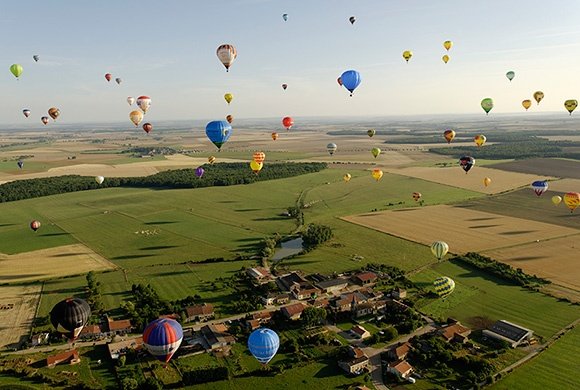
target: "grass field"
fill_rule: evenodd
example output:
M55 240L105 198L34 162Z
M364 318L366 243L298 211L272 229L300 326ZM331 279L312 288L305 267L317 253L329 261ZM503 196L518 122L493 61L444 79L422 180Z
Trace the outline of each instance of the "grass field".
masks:
M548 158L533 158L531 159L519 160L495 164L493 168L514 172L528 173L538 175L580 179L580 162L575 160Z
M456 284L454 292L446 299L429 300L418 302L418 306L425 313L442 318L453 317L470 326L477 328L482 322L504 319L529 328L536 334L544 338L550 337L558 331L580 317L580 306L559 301L554 298L516 286L477 269L457 263L447 261L411 276L412 280L420 285L428 288L432 287L433 280L440 276L447 276L453 279Z
M576 389L580 388L580 379L578 376L578 357L580 354L580 328L577 327L562 337L546 350L529 362L520 367L503 379L491 387L492 389L503 390L516 390L520 389L524 390L533 389Z

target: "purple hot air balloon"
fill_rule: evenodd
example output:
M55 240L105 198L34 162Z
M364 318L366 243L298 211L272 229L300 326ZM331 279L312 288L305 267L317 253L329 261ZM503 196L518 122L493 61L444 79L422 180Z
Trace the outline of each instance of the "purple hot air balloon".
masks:
M202 175L203 177L205 171L202 167L198 167L197 169L196 167L195 174L198 178L202 178Z

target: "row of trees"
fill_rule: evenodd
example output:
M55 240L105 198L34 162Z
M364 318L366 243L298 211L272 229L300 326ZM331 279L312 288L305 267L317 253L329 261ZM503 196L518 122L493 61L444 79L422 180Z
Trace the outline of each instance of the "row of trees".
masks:
M95 273L91 271L87 273L86 278L88 287L87 292L87 303L90 305L92 313L100 313L103 311L104 307L102 300L101 289L101 283L96 280Z

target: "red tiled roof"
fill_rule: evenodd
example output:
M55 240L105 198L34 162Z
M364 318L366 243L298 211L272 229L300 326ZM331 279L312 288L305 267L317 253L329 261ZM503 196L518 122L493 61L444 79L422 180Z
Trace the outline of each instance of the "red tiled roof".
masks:
M305 308L303 304L299 303L295 303L287 306L282 307L282 309L281 309L287 316L291 317L302 312Z
M101 333L101 329L99 325L86 325L82 330L80 333L80 335L94 334L98 334Z
M64 361L75 360L79 359L79 355L77 350L75 349L74 349L70 351L63 352L59 354L48 356L46 360L47 366L55 365Z
M359 325L356 325L352 327L351 331L361 336L366 333L368 333L368 331L363 327Z
M364 282L374 280L378 277L377 276L375 273L368 271L370 272L366 272L360 273L355 275L355 278L359 279L359 280Z
M112 320L108 317L108 323L109 331L128 330L132 327L130 320Z
M455 333L461 335L465 333L470 331L470 329L464 326L459 323L454 323L456 324L450 325L448 326L442 329L441 329L440 333L445 339L450 340L454 337Z
M389 362L389 367L393 368L397 371L402 375L409 371L413 369L413 367L405 360L401 360L403 361L398 361L390 363Z
M394 355L399 358L404 356L410 351L411 347L410 343L406 342L401 345L397 347L393 348Z
M203 304L192 306L187 307L186 310L187 316L190 317L204 315L213 315L214 311L214 308L212 304L208 304L204 303Z

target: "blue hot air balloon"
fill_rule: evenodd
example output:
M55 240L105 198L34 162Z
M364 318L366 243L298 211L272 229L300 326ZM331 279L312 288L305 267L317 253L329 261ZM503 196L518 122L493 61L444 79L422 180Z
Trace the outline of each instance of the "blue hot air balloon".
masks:
M206 134L210 141L216 145L220 151L221 150L222 145L229 139L232 133L232 127L228 122L224 121L211 121L206 126Z
M24 162L21 160L20 159L17 163L18 167L21 169L23 168Z
M342 84L350 93L351 98L352 94L357 87L358 87L361 81L361 78L360 73L354 70L346 70L340 77L341 82L342 80Z
M533 190L537 196L541 196L543 193L547 191L548 187L548 182L546 181L534 181L531 186Z
M183 333L181 325L176 321L172 319L163 318L152 321L145 329L143 333L143 342L148 351L156 358L161 361L167 363L180 346L183 338Z
M202 178L202 175L203 177L205 171L204 170L202 167L199 167L195 169L195 174L198 178Z
M280 344L279 336L273 330L266 328L260 328L251 333L248 339L248 347L253 356L262 364L266 364L275 356Z

